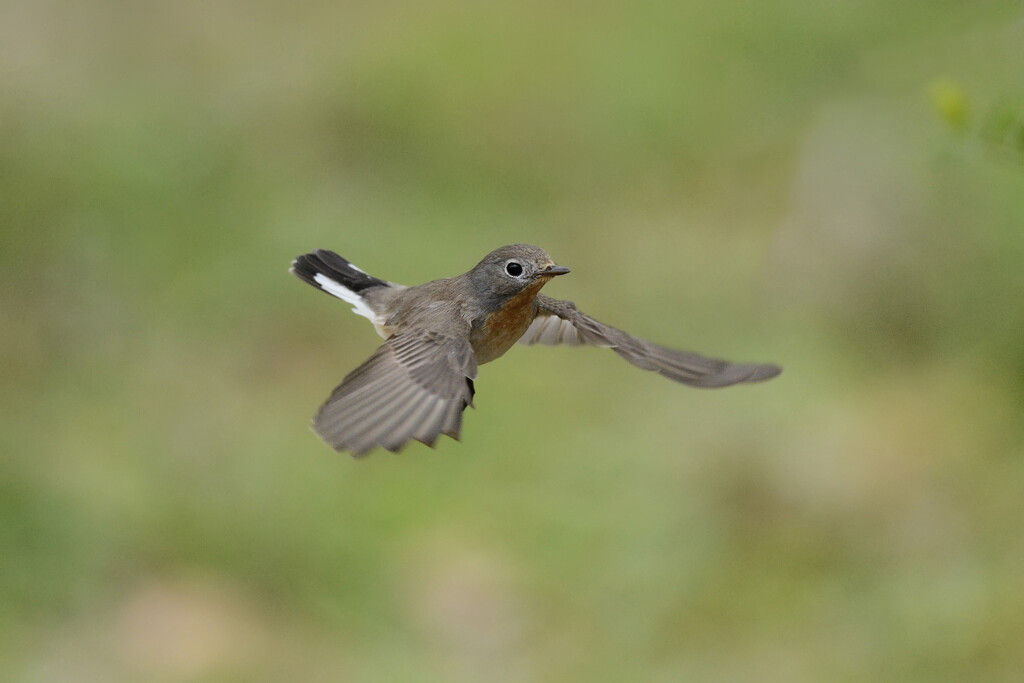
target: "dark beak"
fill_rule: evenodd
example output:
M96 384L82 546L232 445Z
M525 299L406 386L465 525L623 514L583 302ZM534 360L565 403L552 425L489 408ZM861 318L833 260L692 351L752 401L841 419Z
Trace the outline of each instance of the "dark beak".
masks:
M561 266L553 265L546 268L539 273L540 275L552 277L553 276L563 275L571 272L569 268Z

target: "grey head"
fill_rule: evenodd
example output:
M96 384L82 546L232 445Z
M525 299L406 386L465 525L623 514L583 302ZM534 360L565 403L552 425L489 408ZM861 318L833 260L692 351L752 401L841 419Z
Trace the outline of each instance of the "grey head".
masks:
M487 302L496 305L509 300L527 290L538 291L550 278L570 272L568 268L556 265L548 254L542 248L525 244L515 244L501 247L488 254L471 270L466 274L475 293Z

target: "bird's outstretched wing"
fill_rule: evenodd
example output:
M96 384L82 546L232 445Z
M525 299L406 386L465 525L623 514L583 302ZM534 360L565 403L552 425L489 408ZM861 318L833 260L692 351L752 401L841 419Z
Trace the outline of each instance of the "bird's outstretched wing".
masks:
M536 298L539 306L538 315L519 341L524 344L569 345L589 345L610 348L635 366L658 373L677 382L696 387L715 388L770 379L781 372L781 367L769 364L735 364L727 361L705 357L692 352L670 349L632 336L618 329L600 322L578 310L574 303L541 295Z
M476 362L468 338L458 338L431 331L418 331L394 335L378 348L370 358L346 377L320 409L312 424L313 430L326 442L338 451L349 451L358 458L378 446L394 452L413 439L432 446L441 433L458 440L463 410L472 402Z

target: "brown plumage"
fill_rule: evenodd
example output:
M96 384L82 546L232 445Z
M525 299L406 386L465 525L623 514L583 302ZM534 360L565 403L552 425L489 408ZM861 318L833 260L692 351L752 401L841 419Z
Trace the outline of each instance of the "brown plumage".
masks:
M313 419L313 430L333 448L360 456L379 446L394 452L413 439L432 445L441 433L458 439L463 411L472 401L477 365L500 358L514 343L588 345L610 348L632 364L690 386L712 388L766 380L782 372L776 365L735 364L653 344L600 322L579 311L574 304L538 294L551 278L570 271L554 264L544 250L530 245L510 245L491 252L468 273L408 288L371 277L335 253L322 249L296 258L290 271L306 282L354 305L353 311L370 319L385 341L370 358L344 378Z

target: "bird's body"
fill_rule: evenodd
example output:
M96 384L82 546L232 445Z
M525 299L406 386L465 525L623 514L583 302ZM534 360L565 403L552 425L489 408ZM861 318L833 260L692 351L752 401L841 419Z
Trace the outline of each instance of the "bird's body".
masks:
M552 278L570 271L554 264L544 250L530 245L510 245L491 252L469 272L409 288L372 277L331 251L319 250L296 258L290 270L302 280L353 305L353 311L369 319L386 342L336 388L312 422L314 430L332 447L360 456L379 446L395 452L412 438L432 446L441 432L458 439L463 411L472 401L477 366L499 358L516 343L593 345L611 348L632 364L694 387L719 387L768 379L781 371L775 365L733 364L655 345L604 324L578 311L573 303L540 295L541 288Z

